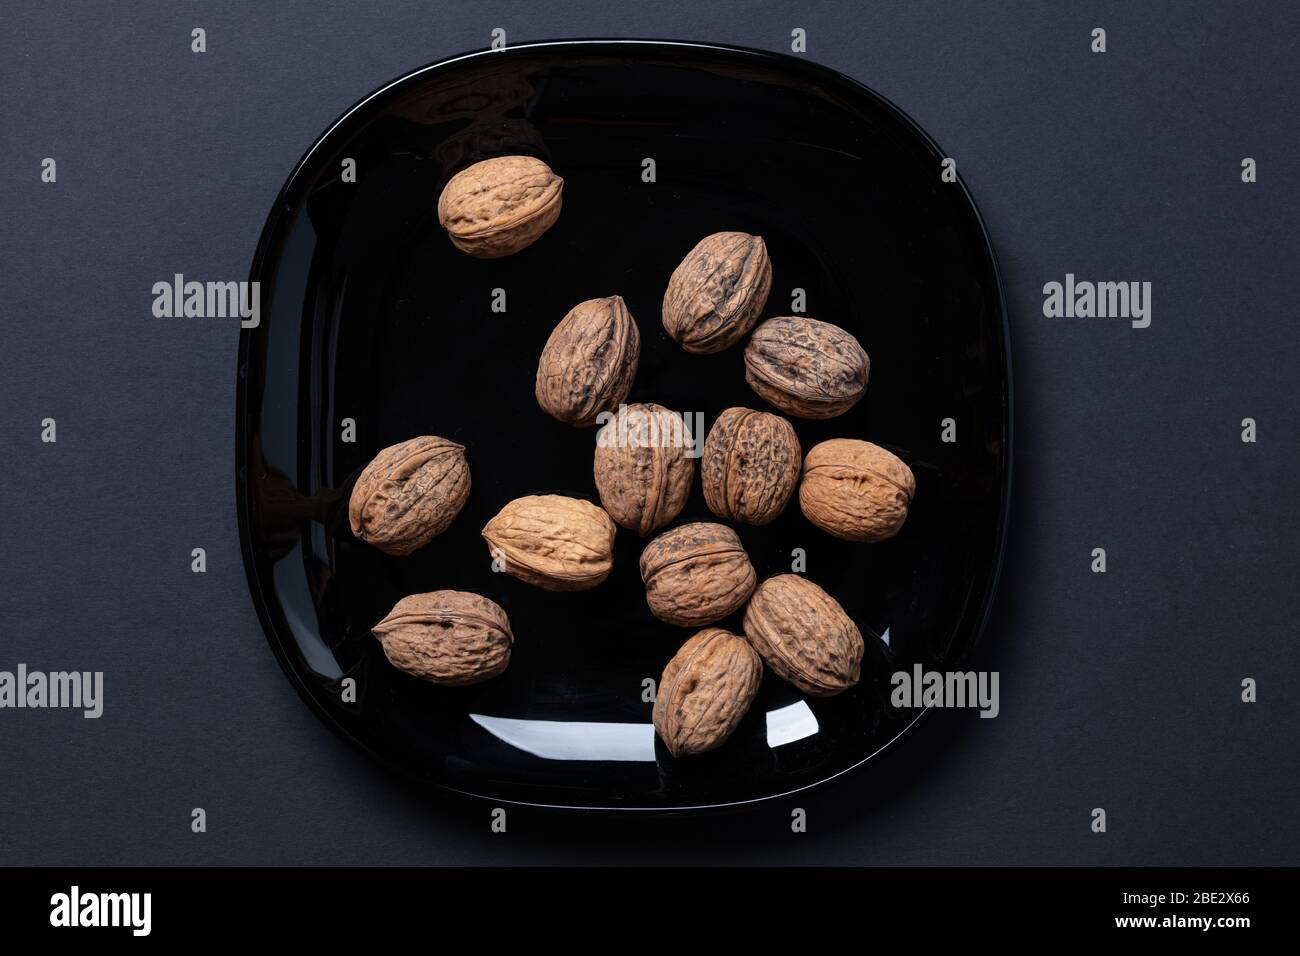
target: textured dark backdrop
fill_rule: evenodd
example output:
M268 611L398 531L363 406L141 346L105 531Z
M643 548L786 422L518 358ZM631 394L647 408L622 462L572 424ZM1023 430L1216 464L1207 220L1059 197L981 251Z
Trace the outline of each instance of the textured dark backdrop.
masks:
M1131 864L1300 863L1297 799L1297 370L1297 312L1300 5L1207 3L683 2L266 3L216 2L51 5L9 0L0 42L0 424L5 460L0 598L0 668L105 670L105 715L96 722L66 711L0 710L0 864L542 863ZM300 702L268 650L246 591L234 511L235 322L154 320L149 287L176 272L203 279L243 279L269 204L300 154L341 111L377 86L424 63L486 45L495 26L514 41L612 35L707 40L787 51L792 28L808 30L808 56L871 85L905 109L956 159L987 220L1003 266L1012 321L1016 440L1012 528L1002 588L977 666L1001 671L1001 717L939 714L899 752L837 786L722 820L631 825L511 814L508 834L490 834L486 808L435 804L397 784L332 735ZM1044 319L1041 286L1064 276L1153 282L1153 326L1141 332L1121 321ZM790 806L808 809L809 833L789 833ZM1091 548L1107 548L1109 573L1089 573ZM1244 676L1259 680L1259 703L1239 702ZM1092 27L1107 29L1109 53L1089 52ZM1240 182L1242 157L1258 159L1259 183ZM190 573L190 550L207 548L208 573ZM44 156L58 160L58 184L38 180ZM190 832L190 808L207 809L208 833ZM58 420L58 444L40 443L42 418ZM1089 831L1091 808L1109 812L1108 833ZM1240 442L1240 421L1258 420L1259 443ZM207 29L208 53L190 52L192 27Z

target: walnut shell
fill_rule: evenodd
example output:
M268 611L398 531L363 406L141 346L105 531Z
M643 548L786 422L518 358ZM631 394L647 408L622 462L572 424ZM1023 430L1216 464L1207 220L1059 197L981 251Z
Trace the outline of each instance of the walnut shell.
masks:
M687 432L682 417L662 406L654 404L633 404L620 408L616 416L604 425L598 434L594 462L594 478L603 506L618 524L644 537L669 523L680 513L689 495L695 472L694 460L688 456Z
M689 352L703 354L721 351L741 340L754 325L767 300L771 284L771 264L762 238L739 232L719 232L706 237L697 244L672 273L663 301L662 322L669 335Z
M864 646L860 631L835 599L816 584L796 574L782 574L765 580L754 592L744 615L744 634L771 669L780 677L811 696L823 697L837 694L858 683Z
M362 470L349 499L349 522L354 536L391 555L406 555L423 546L446 529L460 512L469 494L471 481L463 446L437 436L422 436L385 448Z
M701 465L701 478L706 505L719 517L755 525L769 524L784 510L798 482L802 452L793 426L781 416L745 408L734 407L725 410L714 423L706 439Z
M512 500L484 527L482 533L494 561L502 560L505 573L549 591L573 591L591 588L604 581L612 569L612 548L616 530L615 524L603 509L587 501L556 495L531 495Z
M497 258L513 254L529 246L553 225L560 213L563 182L543 161L532 157L515 155L499 157L478 162L456 173L444 187L438 202L438 218L456 249L479 258Z
M909 467L900 459L883 448L865 441L841 438L828 440L813 447L806 456L799 492L800 507L808 520L835 537L848 541L873 542L892 538L902 527L915 492L915 479Z
M718 628L707 628L692 636L668 663L661 677L652 713L653 724L673 757L705 752L720 746L736 728L756 697L762 676L762 662L755 650L743 638Z
M733 530L721 524L700 522L683 525L663 533L650 542L643 551L640 560L640 570L649 606L654 615L667 623L680 626L698 627L718 621L740 608L752 592L756 579L755 571L739 538Z
M811 419L831 418L846 412L862 398L866 389L870 365L868 356L854 336L835 325L804 317L776 317L763 322L755 330L744 352L746 379L755 392L770 403L790 415Z
M473 684L492 678L505 670L510 660L513 637L506 612L493 601L473 593L444 590L404 597L372 630L389 661L401 670L435 684L450 686Z
M623 299L616 295L582 302L574 307L553 330L542 351L535 380L535 396L541 408L559 421L578 426L594 425L600 413L616 409L626 398L637 370L640 350L639 330Z

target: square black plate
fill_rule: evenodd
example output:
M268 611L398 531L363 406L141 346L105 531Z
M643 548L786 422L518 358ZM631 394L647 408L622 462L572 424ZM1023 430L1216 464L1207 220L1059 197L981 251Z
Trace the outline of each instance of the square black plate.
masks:
M273 650L304 698L331 726L387 765L439 786L500 801L571 807L667 810L725 805L770 798L823 782L870 759L903 735L922 712L889 706L891 671L957 668L966 657L988 616L1004 539L1010 456L1010 372L1004 307L990 242L964 185L941 179L941 150L895 106L856 82L803 60L748 50L674 42L553 42L473 54L418 70L363 99L324 133L292 173L269 214L250 275L261 284L262 324L241 337L238 396L238 510L250 586ZM740 347L712 356L689 356L664 334L658 311L669 273L700 237L727 229L763 236L775 270L765 317L790 313L798 288L810 315L850 329L873 360L866 399L844 417L795 424L803 449L832 436L862 437L895 450L915 471L919 488L903 532L885 544L853 545L834 540L805 521L795 501L772 526L737 528L761 577L789 571L799 548L808 576L834 595L861 627L868 644L861 684L838 698L809 700L769 672L745 722L719 751L676 761L654 740L645 688L691 632L660 623L648 612L636 565L642 541L620 530L611 579L588 593L549 594L492 571L479 531L508 499L551 491L597 500L591 471L595 432L564 427L539 410L532 392L537 358L552 327L579 300L620 293L642 331L641 366L628 401L653 401L711 422L728 405L768 408L745 384ZM356 474L380 448L420 434L440 434L466 445L474 486L460 518L427 548L397 560L353 540L345 505ZM368 630L404 594L446 588L480 591L507 609L517 640L506 674L474 688L436 689L391 668ZM477 160L513 152L540 156L566 180L560 221L531 248L503 260L474 260L455 251L436 221L436 199L451 174ZM697 482L680 521L711 520ZM356 161L356 183L341 177L345 159ZM355 703L342 699L345 678L355 679ZM943 442L944 419L953 419L957 441ZM506 312L492 311L496 289L505 290ZM344 441L344 419L355 421L355 442ZM654 159L655 181L643 180L644 160Z

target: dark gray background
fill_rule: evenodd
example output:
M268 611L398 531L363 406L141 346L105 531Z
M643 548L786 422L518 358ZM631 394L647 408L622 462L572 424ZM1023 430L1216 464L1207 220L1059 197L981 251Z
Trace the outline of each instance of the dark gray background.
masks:
M683 2L277 3L215 2L54 5L10 0L0 36L0 379L5 545L0 562L0 668L105 670L105 715L95 722L70 711L0 710L0 864L471 863L691 862L886 864L1300 864L1297 800L1297 358L1299 5L1203 3ZM1012 527L1002 588L977 666L1001 671L1001 717L939 714L903 749L848 781L760 811L698 823L606 824L512 814L506 835L490 834L486 807L445 806L405 789L336 738L302 705L267 648L247 593L234 512L235 322L152 318L150 286L178 272L199 279L244 279L268 207L300 154L339 113L376 86L427 62L486 45L498 25L512 41L598 36L698 39L787 51L792 28L808 30L808 56L871 85L909 112L953 156L985 215L1003 267L1012 321L1016 438ZM1153 282L1153 324L1042 317L1042 285L1069 271L1083 278ZM809 833L789 833L793 805L808 809ZM1091 548L1107 548L1109 573L1089 573ZM1089 52L1092 27L1107 29L1109 53ZM1239 701L1244 676L1259 680L1259 703ZM208 573L190 573L191 548L207 548ZM1258 159L1259 182L1240 182L1242 157ZM58 160L58 184L38 180L44 156ZM1258 444L1239 441L1244 416L1259 421ZM58 420L58 444L40 443L42 418ZM1108 810L1108 833L1090 832L1091 808ZM190 832L190 809L207 809L208 833ZM208 53L190 52L192 27L207 29Z

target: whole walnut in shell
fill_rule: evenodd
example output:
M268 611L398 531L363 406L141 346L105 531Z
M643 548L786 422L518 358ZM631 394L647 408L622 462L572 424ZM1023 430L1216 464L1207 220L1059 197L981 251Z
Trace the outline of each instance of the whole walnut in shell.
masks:
M705 752L717 748L731 735L753 702L762 679L762 663L757 653L743 638L718 628L707 628L692 636L670 661L662 674L652 712L653 725L670 752L675 757Z
M578 426L594 425L600 413L615 410L626 398L637 370L640 351L639 331L623 299L616 295L582 302L574 307L553 330L542 351L535 380L535 396L541 408L559 421Z
M814 446L806 456L799 492L800 507L808 520L835 537L848 541L873 542L892 538L903 525L915 492L915 478L909 467L899 458L878 445L856 439L832 439Z
M618 524L643 536L671 522L681 511L689 495L695 470L682 417L658 404L633 404L621 407L616 415L602 427L598 434L594 462L594 478L603 506Z
M776 317L763 322L754 332L744 352L746 379L757 394L787 414L810 419L831 418L846 412L862 398L866 389L870 364L867 354L852 334L834 325L805 317Z
M406 596L372 629L389 661L401 670L435 684L450 686L473 684L492 678L506 669L510 659L513 637L506 612L493 601L472 593L448 590Z
M463 446L440 437L422 436L385 448L362 470L349 499L349 522L354 536L389 554L406 555L423 546L446 529L460 512L469 494L471 482Z
M563 181L541 160L526 156L511 155L478 162L455 174L444 187L438 203L438 218L456 248L477 258L498 258L518 252L534 242L555 223L560 213Z
M740 608L752 592L756 579L755 571L740 540L734 531L721 524L701 522L683 525L665 532L650 542L642 552L640 570L649 606L654 615L667 623L680 626L698 627L718 621Z
M510 501L484 528L482 533L494 562L500 562L499 569L521 580L549 591L573 591L591 588L604 581L612 569L612 548L617 527L604 510L590 502L558 495L532 495Z
M780 677L811 696L824 697L840 693L858 682L864 646L860 631L836 600L817 585L798 575L784 574L767 579L756 589L744 615L744 634L771 669Z
M801 449L792 424L781 416L734 406L724 411L714 423L706 439L701 465L701 478L706 505L719 517L755 525L769 524L784 510L798 482L801 459Z
M662 322L669 335L689 352L701 354L718 352L740 341L754 325L766 302L771 286L771 266L764 242L760 237L740 232L720 232L706 237L698 243L672 273L663 301Z

